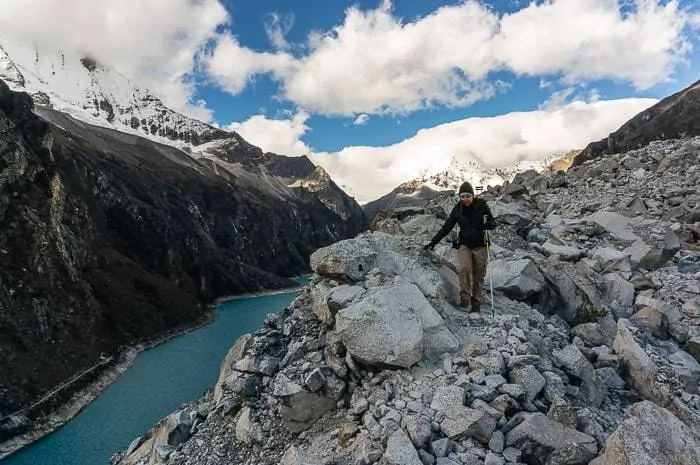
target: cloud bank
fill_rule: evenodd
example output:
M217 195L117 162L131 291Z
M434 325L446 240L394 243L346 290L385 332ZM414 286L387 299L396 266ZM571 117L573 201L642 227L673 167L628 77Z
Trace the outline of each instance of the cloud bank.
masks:
M273 120L258 116L252 118L235 128L245 139L267 151L292 155L310 154L312 161L327 170L336 183L363 204L389 192L395 187L424 173L433 173L446 169L454 155L462 159L471 159L486 167L507 167L519 161L538 161L550 155L584 147L590 142L603 138L639 112L658 102L654 99L621 99L608 101L602 100L587 101L577 100L557 108L548 105L537 111L511 113L493 117L470 118L420 130L413 136L393 145L381 147L361 146L350 146L336 153L315 152L298 139L304 135L307 129L303 124L307 115L302 113L289 120Z
M281 97L312 113L355 117L361 114L405 114L420 109L438 106L464 107L508 89L508 84L494 77L494 73L505 71L516 76L549 76L569 86L605 78L630 83L640 91L668 81L692 50L692 40L697 32L698 16L680 5L679 1L639 0L620 2L613 0L556 0L534 3L511 14L500 15L478 1L468 0L441 8L424 17L406 22L394 15L389 1L374 10L364 11L356 7L348 8L343 23L330 30L309 35L304 53L291 54L285 51L259 52L243 47L230 35L223 36L205 60L207 70L220 86L234 94L241 92L256 74L269 74L281 84ZM274 39L284 46L286 42Z

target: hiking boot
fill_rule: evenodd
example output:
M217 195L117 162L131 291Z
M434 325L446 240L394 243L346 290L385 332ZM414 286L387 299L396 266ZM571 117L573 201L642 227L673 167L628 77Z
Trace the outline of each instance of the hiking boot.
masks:
M461 294L460 295L460 304L459 304L461 308L468 309L470 300L468 295L463 293Z
M472 299L471 304L471 312L480 312L480 302L474 301Z

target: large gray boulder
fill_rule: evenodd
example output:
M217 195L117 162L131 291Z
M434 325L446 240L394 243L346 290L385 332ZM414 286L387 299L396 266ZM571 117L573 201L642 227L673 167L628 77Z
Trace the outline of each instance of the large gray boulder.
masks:
M541 413L523 414L524 420L506 434L506 446L519 448L522 452L525 463L545 464L548 458L553 452L570 447L573 443L583 447L593 455L597 454L597 444L595 438L571 428L565 426Z
M219 377L215 385L214 394L214 402L217 403L221 400L224 394L224 385L227 379L230 378L233 373L235 364L244 357L245 354L250 347L252 342L252 334L244 334L238 338L238 339L230 349L221 364Z
M367 236L358 236L357 238L340 241L330 246L318 249L310 256L310 266L315 273L326 277L355 282L363 280L366 274L374 265L377 257L377 253Z
M569 375L574 377L580 380L580 390L583 397L593 406L599 407L605 398L606 392L606 387L603 380L599 379L593 366L574 344L571 344L553 354L555 362Z
M545 285L545 281L544 277L532 260L528 259L510 260L503 259L492 261L490 265L491 269L490 272L494 290L499 291L508 297L515 300L525 300L540 293Z
M374 289L368 292L358 301L336 314L336 331L341 341L354 358L368 364L384 364L408 368L422 359L425 350L424 327L438 327L442 320L415 285L403 281L395 286Z
M570 325L596 321L599 317L609 312L604 293L605 285L599 274L595 272L589 267L581 263L572 263L548 260L540 260L537 265L546 279L548 295L548 299L543 301L542 311L548 313L556 313L566 320Z
M304 452L295 446L290 446L285 452L281 459L280 465L320 465L324 462Z
M388 438L386 450L381 461L381 465L423 465L418 454L406 432L400 427Z
M599 211L583 218L583 221L591 222L601 227L606 231L618 239L625 241L636 241L640 239L634 232L631 219L619 213L610 211Z
M323 391L317 392L311 392L305 389L298 383L292 381L285 376L281 374L274 378L273 391L273 395L278 398L281 404L279 413L283 420L285 427L292 432L299 432L304 430L326 413L335 409L337 400L334 396L326 396Z
M484 443L488 442L496 426L496 419L488 413L482 410L469 408L464 405L465 393L464 389L455 385L439 387L435 393L430 407L444 416L443 421L439 424L442 431L449 439L458 440L467 437L472 437Z
M649 401L643 401L633 406L630 410L630 417L622 423L608 439L605 444L601 455L589 464L593 465L700 465L700 435L684 424L669 411Z
M521 204L507 203L500 201L494 201L488 203L491 211L494 217L498 222L510 225L517 229L528 227L533 223L533 218L531 212L527 211Z
M644 398L657 401L661 401L664 397L657 386L656 379L658 372L658 368L640 345L636 342L632 328L629 321L621 318L618 322L618 331L613 346L616 353L624 359L626 368L626 376L627 380Z
M658 244L650 244L640 239L636 241L624 251L630 256L631 265L635 268L641 268L651 270L661 266L673 257L681 248L680 240L676 234L671 230L667 230L664 237L663 241Z

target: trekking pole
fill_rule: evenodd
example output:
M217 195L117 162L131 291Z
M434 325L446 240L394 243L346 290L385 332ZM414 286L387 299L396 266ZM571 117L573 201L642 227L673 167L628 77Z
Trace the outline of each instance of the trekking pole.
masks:
M490 293L492 309L492 317L495 317L495 309L493 293L492 272L490 264L490 233L488 230L484 230L486 242L487 256L487 266L489 275L490 287Z

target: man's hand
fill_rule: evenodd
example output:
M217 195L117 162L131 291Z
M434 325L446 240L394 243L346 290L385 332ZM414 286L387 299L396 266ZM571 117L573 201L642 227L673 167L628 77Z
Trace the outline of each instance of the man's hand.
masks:
M435 244L434 244L431 242L423 246L423 249L427 251L430 250L430 251L434 250Z

